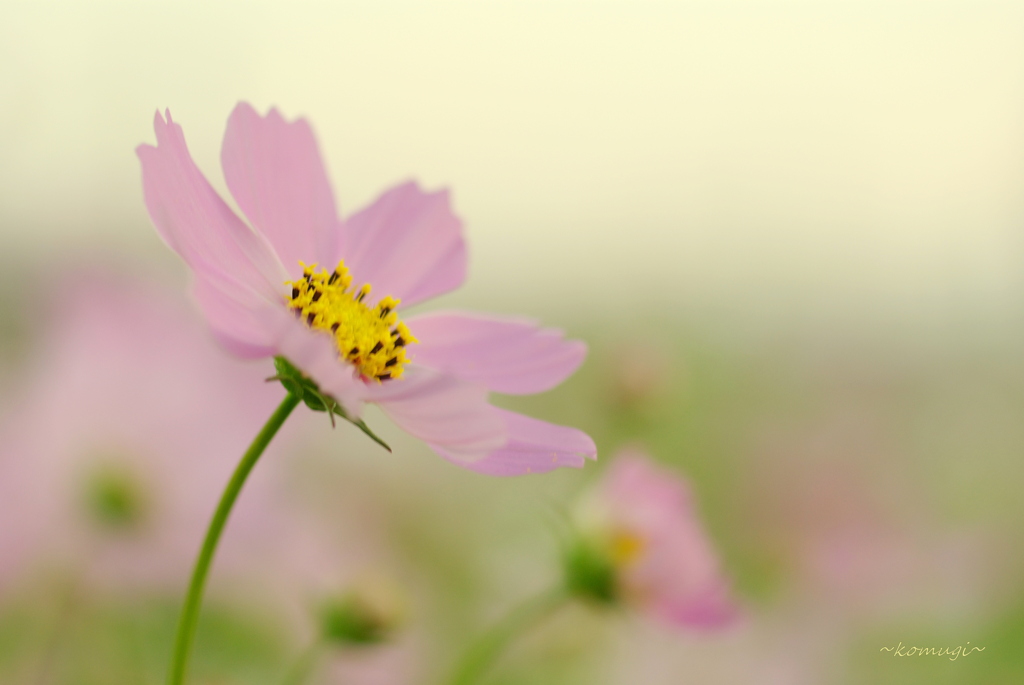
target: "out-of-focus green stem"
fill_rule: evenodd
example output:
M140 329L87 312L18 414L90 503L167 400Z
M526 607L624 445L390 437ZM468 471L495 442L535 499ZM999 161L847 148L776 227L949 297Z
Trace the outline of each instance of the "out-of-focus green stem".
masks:
M181 685L184 681L192 644L197 625L206 580L222 532L239 493L252 469L274 436L300 401L299 397L289 393L265 424L243 456L222 495L209 526L195 565L179 620L172 659L167 680L168 685Z
M451 685L470 685L478 680L487 670L511 641L534 626L568 601L572 597L566 588L559 586L520 605L486 633L467 651L450 681Z

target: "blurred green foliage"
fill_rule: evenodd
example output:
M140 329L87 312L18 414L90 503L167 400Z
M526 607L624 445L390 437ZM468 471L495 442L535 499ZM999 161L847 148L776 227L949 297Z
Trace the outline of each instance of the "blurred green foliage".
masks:
M560 529L566 511L624 445L637 445L687 476L705 522L751 621L736 644L737 653L756 654L746 641L792 629L794 660L824 661L812 683L1024 683L1024 596L1014 579L1022 568L1024 501L1014 494L1024 475L1019 449L1024 445L1024 372L1013 346L985 338L919 347L901 342L862 345L827 339L748 339L714 327L642 319L612 330L602 319L569 321L569 332L590 342L591 354L584 368L564 386L537 397L496 398L500 405L589 431L599 445L599 461L582 470L506 480L478 476L444 462L373 414L366 419L396 451L388 455L344 422L333 430L322 420L295 463L293 487L321 521L365 523L391 555L414 593L408 630L420 636L419 683L440 682L468 640L517 603L559 582ZM0 608L0 682L54 685L162 683L179 598L171 596L88 596L42 578L27 583ZM847 485L859 478L869 519L897 529L907 522L939 539L965 530L982 538L977 574L962 581L967 612L937 598L904 610L861 612L863 601L808 588L804 556L810 528L831 525L828 511L844 494L814 497L818 483L802 474L818 468ZM624 657L614 647L634 625L624 613L576 605L512 647L487 681L491 685L591 685L615 682L608 661ZM212 600L202 613L192 682L222 685L278 683L306 645L257 607ZM878 650L893 643L955 647L968 641L986 650L952 662L940 657L895 658ZM97 506L117 521L135 511L127 489L113 479L95 490ZM623 379L623 355L656 355L657 373L645 379ZM720 651L692 667L702 673L729 672ZM778 513L794 502L810 502L794 518ZM621 333L640 329L651 348ZM695 637L681 634L670 639L692 645ZM925 547L926 539L910 537L906 544ZM309 682L328 682L324 670ZM350 658L336 653L325 661Z

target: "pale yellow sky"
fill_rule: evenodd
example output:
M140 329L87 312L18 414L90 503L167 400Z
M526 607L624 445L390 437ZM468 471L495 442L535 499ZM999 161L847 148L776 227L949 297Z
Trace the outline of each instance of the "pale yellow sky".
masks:
M776 306L903 310L1012 305L1024 290L1024 12L1020 3L950 2L759 2L686 3L615 2L279 4L228 3L7 4L0 31L0 247L33 255L51 247L115 241L148 254L154 238L142 204L135 145L152 139L152 112L167 106L184 129L194 156L217 188L224 188L217 158L225 119L238 99L310 118L318 134L342 210L349 213L395 181L414 175L430 186L450 185L473 242L471 288L499 299L520 293L622 307L637 297L684 303L743 302Z

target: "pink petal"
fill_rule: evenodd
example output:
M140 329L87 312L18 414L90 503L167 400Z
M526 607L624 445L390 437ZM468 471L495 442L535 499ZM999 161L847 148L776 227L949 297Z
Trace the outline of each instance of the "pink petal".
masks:
M149 214L165 242L180 255L193 270L216 282L225 284L237 292L251 291L265 298L273 298L284 291L285 272L269 244L245 225L215 192L191 159L180 126L173 122L168 110L165 121L157 112L154 123L158 146L140 145L136 150L142 164L144 195Z
M604 479L603 487L606 497L618 507L625 516L647 528L654 527L675 530L678 522L689 520L693 514L692 500L687 482L674 472L656 465L648 456L634 449L624 449L616 457Z
M238 104L229 118L221 152L221 160L228 187L243 212L253 225L273 246L289 274L294 278L301 274L300 260L308 264L317 263L331 270L337 263L329 263L333 256L332 244L340 227L334 199L312 130L305 119L286 122L275 108L262 118L247 102Z
M712 582L700 591L682 599L664 598L658 603L652 604L648 609L652 616L672 626L683 628L708 629L718 629L734 625L742 616L742 612L730 596L729 585L724 582Z
M477 472L495 476L511 476L542 473L562 467L581 468L587 458L596 459L596 447L591 437L576 429L555 425L512 412L494 409L505 420L509 436L505 445L479 460L467 463L441 446L432 444L432 448L443 457L459 465Z
M481 386L464 382L450 375L411 365L401 379L367 387L365 399L377 403L383 412L408 433L427 442L433 447L440 446L456 458L465 461L480 459L506 442L506 425L498 411L487 403L486 389Z
M372 204L349 218L345 223L338 247L338 258L344 259L352 273L355 284L370 283L372 287L371 300L375 302L385 296L397 297L405 307L455 289L464 281L466 272L466 251L460 221L452 212L447 191L424 193L415 182L409 182L386 191Z
M215 337L229 352L241 358L250 359L263 358L276 354L274 331L279 327L268 320L277 314L286 314L282 308L261 299L251 298L242 299L231 295L203 276L197 276L193 283L193 294Z
M531 394L549 390L568 378L581 364L586 354L586 345L579 341L565 341L562 332L556 329L541 329L536 321L528 319L489 317L459 312L439 312L412 318L407 323L420 342L408 350L417 364L448 372L466 380L482 383L492 391L509 394Z

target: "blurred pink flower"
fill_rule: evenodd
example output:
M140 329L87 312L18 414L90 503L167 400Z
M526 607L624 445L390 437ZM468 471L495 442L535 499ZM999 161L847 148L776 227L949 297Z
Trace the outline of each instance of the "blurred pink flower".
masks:
M744 496L752 535L782 563L786 563L792 603L802 602L809 614L826 615L837 625L873 624L902 616L963 615L985 610L985 596L998 586L999 562L998 546L990 533L977 529L952 527L934 513L914 472L906 472L907 458L887 434L883 424L868 413L846 409L797 427L772 427L751 461Z
M814 521L790 532L796 537L797 579L804 594L809 595L820 611L831 611L848 620L879 621L899 616L946 615L966 615L985 611L985 597L997 587L999 555L991 535L980 529L954 528L936 522L933 528L926 525L926 512L887 512L878 505L873 505L867 493L862 493L859 500L851 487L831 491L836 498L849 497L846 507L861 506L860 518L836 518L828 508L808 509L806 516ZM823 489L828 487L829 479L821 479Z
M740 615L729 594L728 583L721 571L719 561L700 523L686 483L676 474L655 464L645 455L637 451L624 451L617 456L600 484L582 503L577 513L579 525L584 534L604 548L612 560L615 571L617 593L628 603L663 622L679 627L716 628L731 624Z
M58 284L61 302L50 314L47 334L36 354L35 362L0 435L0 586L39 567L78 568L86 582L110 588L171 584L177 588L186 577L209 517L239 455L279 401L282 389L263 382L250 365L222 353L187 306L134 281L78 274ZM231 530L217 556L217 582L278 568L274 552L288 539L289 518L278 511L274 473L281 462L273 453L257 471L229 521ZM278 453L288 442L286 434L270 450Z
M180 126L156 113L157 146L139 145L146 205L159 233L193 270L195 295L214 333L229 350L244 358L285 357L313 380L355 419L365 403L376 403L394 422L448 460L485 474L502 475L543 472L562 466L579 467L597 451L587 434L493 407L487 400L488 391L528 395L553 388L574 372L586 354L585 345L527 319L490 317L452 312L419 315L404 323L397 319L398 304L407 307L457 288L466 276L466 252L460 221L451 211L447 192L425 193L412 181L391 189L366 208L341 221L311 127L303 118L287 123L275 108L262 118L249 104L239 103L229 118L220 156L229 190L255 230L251 230L217 195L191 159Z

